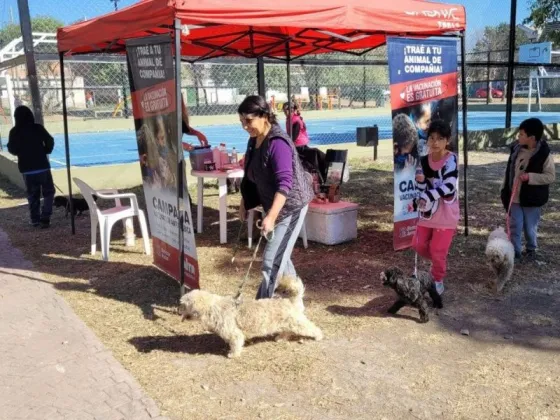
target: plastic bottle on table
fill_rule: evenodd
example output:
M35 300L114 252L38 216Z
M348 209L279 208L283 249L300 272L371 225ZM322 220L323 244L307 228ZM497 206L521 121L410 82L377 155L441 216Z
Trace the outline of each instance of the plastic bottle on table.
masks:
M221 168L220 159L220 151L218 147L216 146L215 146L212 151L214 161L216 170L218 170Z
M221 167L223 167L225 165L229 164L229 161L227 149L225 144L221 142L220 147L220 157Z
M232 150L232 154L231 163L237 165L238 165L238 156L237 151L235 147L233 147Z

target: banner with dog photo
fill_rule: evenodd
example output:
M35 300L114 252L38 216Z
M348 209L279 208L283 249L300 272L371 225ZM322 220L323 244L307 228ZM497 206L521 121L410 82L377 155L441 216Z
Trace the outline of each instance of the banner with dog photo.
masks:
M416 197L415 180L416 169L419 164L419 158L428 153L427 138L427 130L432 119L442 119L450 124L452 133L450 145L455 153L458 147L457 44L456 40L426 39L388 38L388 50L394 153L394 226L393 241L395 250L402 250L411 246L417 223L418 215L413 206L413 201Z
M128 41L126 47L130 76L131 94L142 177L150 228L153 240L154 264L180 282L180 254L178 222L177 176L183 176L185 186L183 207L184 215L183 232L185 269L184 273L185 283L192 288L199 288L199 272L189 199L186 189L186 175L177 173L178 153L183 153L178 147L178 129L177 124L178 112L176 104L176 83L170 36L154 36Z

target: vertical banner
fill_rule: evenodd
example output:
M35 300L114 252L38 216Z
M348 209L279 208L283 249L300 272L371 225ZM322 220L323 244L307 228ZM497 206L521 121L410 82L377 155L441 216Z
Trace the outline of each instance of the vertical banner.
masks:
M170 36L154 36L127 41L126 47L130 76L131 93L143 185L150 228L153 240L154 264L180 282L180 255L178 223L179 217L177 206L177 181L179 175L186 179L185 174L178 174L177 163L179 154L184 152L178 149L177 119L179 110L176 105L176 85L174 63L172 53L172 41ZM184 237L185 283L192 288L199 288L199 272L189 199L184 181Z
M415 182L415 174L420 158L428 153L427 136L428 127L432 119L440 119L450 123L452 134L450 145L453 152L457 152L458 145L457 46L457 40L388 38L388 49L394 152L394 250L410 248L415 231L418 215L413 206L413 201L416 197Z

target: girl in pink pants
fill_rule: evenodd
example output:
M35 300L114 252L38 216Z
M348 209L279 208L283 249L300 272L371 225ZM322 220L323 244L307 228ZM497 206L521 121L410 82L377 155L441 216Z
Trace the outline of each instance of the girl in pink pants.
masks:
M419 193L416 203L420 214L415 236L413 240L413 247L419 255L431 261L432 265L431 271L438 293L442 294L444 290L443 281L446 273L447 257L457 226L460 214L457 190L458 178L458 159L456 155L448 150L451 133L450 125L440 120L433 120L430 125L428 131L428 143L429 153L420 160L422 172L418 172L416 176L417 189Z

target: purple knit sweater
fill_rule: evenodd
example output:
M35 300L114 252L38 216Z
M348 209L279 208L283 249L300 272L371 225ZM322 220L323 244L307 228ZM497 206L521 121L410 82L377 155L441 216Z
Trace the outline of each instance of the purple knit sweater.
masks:
M290 138L283 131L278 124L273 124L270 131L259 149L255 148L257 141L253 138L249 139L247 151L245 155L245 176L241 184L241 191L246 208L251 209L261 205L267 213L273 204L275 193L285 194L286 202L279 215L279 220L299 210L310 202L314 196L311 177L304 170L294 145Z
M270 143L269 150L269 163L275 178L276 190L279 193L287 197L293 185L293 162L292 149L288 143L277 138L273 138ZM260 159L253 159L248 172L248 177L252 182L257 183L258 181L258 170L257 165L260 165ZM255 153L259 154L260 150L255 149Z

